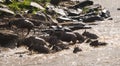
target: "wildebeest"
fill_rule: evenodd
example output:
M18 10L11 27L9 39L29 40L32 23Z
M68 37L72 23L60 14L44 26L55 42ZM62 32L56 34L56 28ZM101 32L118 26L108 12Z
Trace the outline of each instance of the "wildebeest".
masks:
M26 37L33 28L35 34L34 26L35 27L33 23L30 21L26 19L21 18L21 19L14 20L9 22L8 25L9 27L13 27L24 30L25 29L29 30L28 31L26 35Z
M74 33L77 37L77 40L80 42L78 43L83 43L85 40L84 36L80 35L78 32L74 32Z
M100 38L98 36L85 30L82 34L84 36L90 39L95 39Z
M42 38L47 42L49 43L49 47L51 47L59 44L62 43L57 37L58 36L41 36L41 38Z
M83 1L73 7L77 8L84 8L86 6L93 5L93 1L88 0L84 0L86 1Z
M103 21L104 20L103 17L101 17L97 15L92 15L90 16L84 16L83 21L84 22L86 23L98 21Z
M50 44L48 43L43 39L38 37L30 36L30 37L23 39L19 41L17 46L19 47L19 46L23 45L27 46L30 51L33 51L31 50L41 53L49 53L50 51L50 50L47 46Z
M0 46L3 47L7 47L5 48L9 47L7 48L12 48L16 47L16 44L19 38L17 35L11 34L6 34L0 33Z
M97 40L93 41L90 43L90 46L96 47L101 46L107 45L108 44L104 42L100 42Z
M52 49L55 53L56 52L66 49L69 49L68 45L63 44L59 44L54 46L53 45Z
M72 32L66 32L63 30L56 30L58 31L54 31L52 35L54 35L58 37L58 39L59 39L66 42L71 42L71 40L73 44L75 44L77 40L77 36Z
M83 50L78 47L74 47L73 53L76 53L81 51Z

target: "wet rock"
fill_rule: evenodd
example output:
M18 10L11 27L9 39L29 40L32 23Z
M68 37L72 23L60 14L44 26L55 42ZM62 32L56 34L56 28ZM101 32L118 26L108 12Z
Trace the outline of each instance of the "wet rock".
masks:
M76 53L81 51L83 50L78 47L75 47L73 51L73 53Z
M66 16L66 14L64 10L59 8L56 8L54 9L55 13L56 13L62 16Z
M68 16L76 16L81 15L79 14L83 11L81 10L82 11L75 9L68 9L67 14L68 12Z
M71 21L73 20L67 17L64 17L60 16L62 17L57 17L56 19L59 23Z
M96 36L98 35L85 31L81 34L84 36L90 39L96 39L100 37Z
M16 14L12 11L5 8L0 8L0 11L3 12L8 13L12 15Z
M0 6L0 8L7 8L9 7L1 3Z
M31 2L30 5L30 6L35 7L39 9L44 10L44 8L42 6L35 2Z
M73 7L77 8L81 8L81 9L87 6L93 5L93 1L87 0L83 1L82 1L78 4Z

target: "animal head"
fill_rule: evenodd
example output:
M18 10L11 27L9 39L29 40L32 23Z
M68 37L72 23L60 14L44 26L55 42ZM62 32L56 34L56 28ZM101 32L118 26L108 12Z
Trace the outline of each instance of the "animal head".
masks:
M87 32L86 29L82 34L84 36L90 32Z

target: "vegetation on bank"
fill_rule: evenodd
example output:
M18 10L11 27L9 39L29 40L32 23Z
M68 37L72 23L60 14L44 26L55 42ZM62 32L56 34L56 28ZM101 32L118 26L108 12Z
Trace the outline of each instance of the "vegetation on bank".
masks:
M41 9L31 6L31 2L35 2L36 3L41 5L39 6L45 7L46 4L50 2L50 0L19 0L21 1L15 0L10 0L12 1L8 0L6 0L0 3L1 4L7 6L9 10L11 10L15 12L16 13L24 13L25 11L29 11L30 13L34 13L40 10Z

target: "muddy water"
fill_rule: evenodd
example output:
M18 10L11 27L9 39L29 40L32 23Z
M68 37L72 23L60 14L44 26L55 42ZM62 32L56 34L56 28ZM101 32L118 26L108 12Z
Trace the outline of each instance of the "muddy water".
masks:
M90 30L87 31L93 32L100 36L99 40L102 41L104 41L110 43L106 46L95 48L91 47L87 44L77 44L83 51L76 54L74 54L72 53L73 49L74 46L73 46L68 50L64 50L60 52L58 52L54 54L37 54L29 55L29 52L24 48L23 47L14 49L0 49L0 66L120 66L120 11L116 11L117 7L120 7L120 1L118 0L94 0L95 2L100 4L111 11L112 16L114 20L110 21L106 20L101 22L96 22L100 25L96 25L92 26L94 28ZM81 33L84 30L80 30L76 31Z

